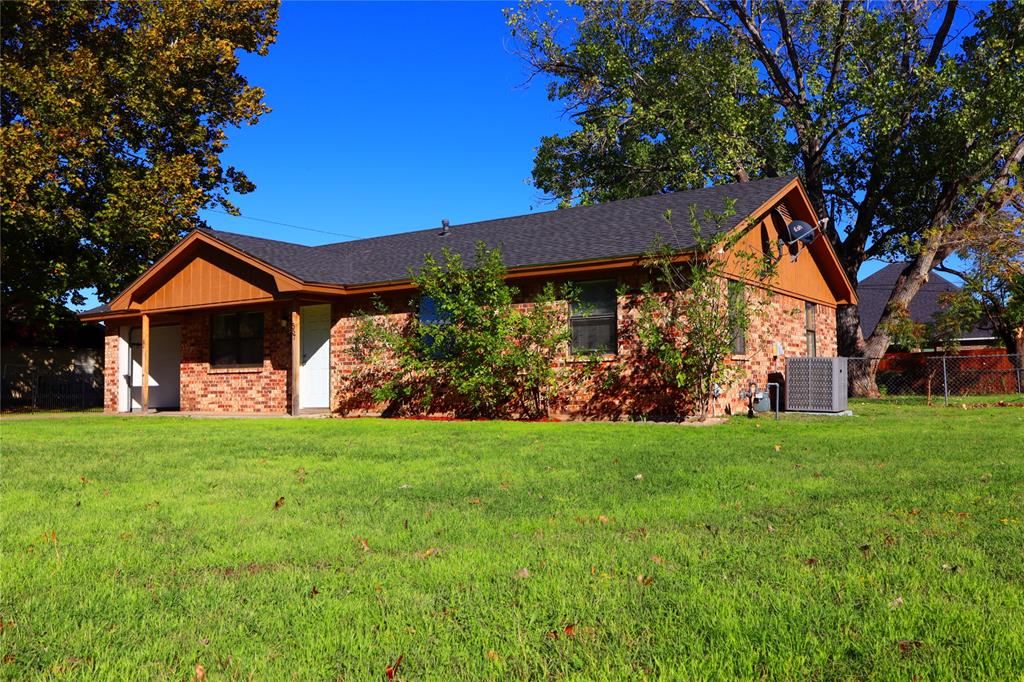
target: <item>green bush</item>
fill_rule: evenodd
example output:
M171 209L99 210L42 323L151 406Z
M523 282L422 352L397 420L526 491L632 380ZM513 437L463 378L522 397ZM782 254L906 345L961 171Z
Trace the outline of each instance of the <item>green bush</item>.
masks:
M356 383L372 381L370 392L376 401L388 403L388 413L451 413L464 418L535 417L546 416L558 381L553 362L570 340L566 301L559 301L553 284L546 284L530 305L517 305L518 289L504 282L506 271L499 251L478 243L473 266L467 266L460 255L444 250L440 261L428 254L415 280L420 300L410 302L415 310L424 299L432 302L432 319L394 320L384 305L362 315L350 350L362 368L352 380Z

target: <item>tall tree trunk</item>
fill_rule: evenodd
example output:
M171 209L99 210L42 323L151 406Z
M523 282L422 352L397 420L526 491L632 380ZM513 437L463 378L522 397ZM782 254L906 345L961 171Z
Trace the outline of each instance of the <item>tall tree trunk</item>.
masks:
M862 363L862 374L851 378L851 391L854 395L864 397L878 397L876 378L878 362L887 351L891 342L890 325L897 316L905 315L911 302L928 278L939 254L947 255L950 247L943 245L949 234L937 229L925 241L914 260L909 263L897 279L889 299L873 332L863 343L863 354L868 360ZM956 195L952 187L948 187L943 196L932 219L932 226L942 225L947 218Z

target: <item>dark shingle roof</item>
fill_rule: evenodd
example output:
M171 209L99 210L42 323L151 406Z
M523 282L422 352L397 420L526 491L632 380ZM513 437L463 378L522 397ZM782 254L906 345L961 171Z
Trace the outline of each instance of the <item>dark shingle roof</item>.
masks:
M729 198L735 200L734 214L722 228L731 229L745 219L793 179L784 177L625 200L453 226L446 236L437 228L311 247L214 230L204 232L306 282L351 285L393 281L407 278L411 268L418 268L427 252L439 257L443 247L460 254L471 263L476 244L481 241L491 248L499 247L507 268L641 255L648 250L657 234L676 250L692 249L696 244L689 223L690 206L695 206L700 217L707 210L722 213ZM674 229L668 226L662 215L671 209Z
M860 281L857 290L862 329L865 338L872 334L879 321L898 278L908 263L890 264L868 277ZM924 324L932 322L935 315L944 307L941 301L942 295L956 292L960 288L933 270L927 281L911 301L909 308L910 317L915 323ZM994 334L990 331L976 326L962 338L990 338Z

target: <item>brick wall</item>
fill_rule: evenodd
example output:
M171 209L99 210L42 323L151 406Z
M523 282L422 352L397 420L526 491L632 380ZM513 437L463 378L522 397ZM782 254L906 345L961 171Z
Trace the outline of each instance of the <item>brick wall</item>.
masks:
M290 330L279 321L287 316L287 309L278 305L264 311L264 361L256 368L211 368L209 364L210 344L210 315L199 313L185 318L182 323L181 405L182 411L268 413L280 413L290 410ZM618 356L597 362L596 367L565 352L556 362L563 380L552 416L579 419L620 419L636 414L667 415L686 407L671 386L661 385L652 373L644 371L646 361L628 329L636 314L636 299L627 295L618 301L620 338ZM731 360L743 366L739 378L726 388L715 409L720 412L728 406L733 412L745 410L746 401L738 395L752 379L762 388L772 373L785 371L785 357L807 355L803 301L779 294L759 295L764 297L747 335L747 352ZM333 305L332 313L331 346L331 411L344 415L379 414L386 408L372 398L375 381L392 369L386 357L370 370L358 367L350 348L359 320L353 314L363 303ZM117 411L118 367L118 328L109 329L105 341L105 411ZM836 321L834 308L818 305L816 315L817 355L830 356L836 354ZM408 323L414 313L408 307L409 294L404 292L384 301L392 313L376 318L398 328ZM782 345L783 355L776 353L775 341Z
M118 406L119 351L119 327L114 323L106 323L104 350L104 412L113 413L117 412Z
M778 294L769 295L760 291L761 305L747 332L747 353L741 356L734 356L733 361L743 364L742 378L726 389L719 401L723 410L726 404L734 411L746 411L747 401L738 395L753 380L763 390L769 380L769 375L785 375L786 357L801 357L809 355L805 321L805 301ZM822 357L835 356L837 352L835 308L816 304L815 324L817 355ZM782 355L778 354L777 341L781 344Z
M264 359L260 367L224 368L210 367L210 314L194 314L182 320L181 407L182 411L260 413L281 413L289 410L291 342L289 327L282 327L280 320L286 315L284 308L274 307L264 310Z
M643 371L648 362L629 329L637 314L637 297L625 296L618 300L619 332L618 355L596 362L572 357L568 349L556 362L563 383L552 409L553 417L569 419L619 419L641 414L669 416L687 408L676 389L661 383L653 373ZM747 335L747 352L730 360L743 366L738 378L726 388L715 408L719 413L728 407L734 412L746 410L746 402L739 394L753 380L763 389L771 373L785 371L785 357L807 355L804 301L779 294L768 294L756 290L761 303L753 306L757 312ZM349 351L359 320L351 315L355 306L335 306L332 330L332 411L347 415L380 415L387 407L373 400L372 389L390 370L388 359L384 357L371 373L360 367ZM822 357L836 354L835 309L819 304L816 310L817 353ZM396 328L408 323L414 314L400 297L387 302L392 313L374 318ZM777 354L775 341L782 346L782 355Z

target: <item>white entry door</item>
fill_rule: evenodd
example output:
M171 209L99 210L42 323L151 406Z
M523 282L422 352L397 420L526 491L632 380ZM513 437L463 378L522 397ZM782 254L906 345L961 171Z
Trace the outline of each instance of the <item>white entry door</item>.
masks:
M300 328L301 360L299 382L299 408L330 408L330 345L331 305L325 304L305 306L300 309Z
M180 403L181 328L178 324L169 326L153 326L150 331L150 351L149 408L177 409ZM140 410L142 401L142 355L141 328L133 328L130 333L131 364L130 373L131 410Z

